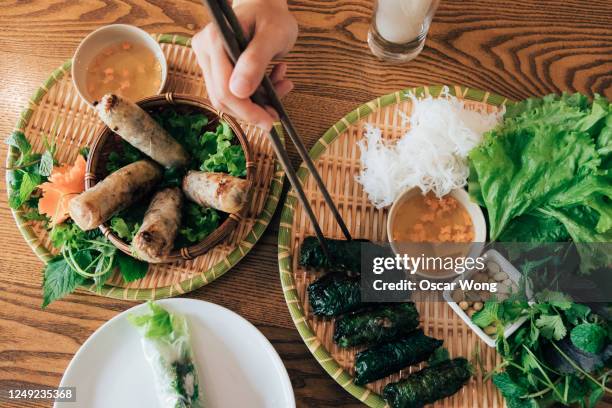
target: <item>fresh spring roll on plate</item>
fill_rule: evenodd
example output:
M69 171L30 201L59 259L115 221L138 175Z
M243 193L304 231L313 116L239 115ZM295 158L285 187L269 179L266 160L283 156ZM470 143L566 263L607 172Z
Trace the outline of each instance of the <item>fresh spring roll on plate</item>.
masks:
M185 167L189 161L189 155L181 145L160 125L145 111L140 107L124 98L113 94L108 94L103 96L101 100L96 106L96 110L100 119L114 132L126 141L152 159L165 167Z
M129 315L130 322L139 329L142 334L142 345L145 356L154 374L158 397L162 407L183 408L196 408L202 406L196 363L190 340L190 334L188 324L185 318L181 315L169 312L154 302L149 302L150 313L141 315Z
M126 208L146 195L162 177L162 169L156 164L148 160L140 160L123 167L109 175L103 180L70 201L69 208L69 215L81 230L90 230L99 226L111 218L113 214Z
M183 180L182 187L185 194L189 199L202 206L209 207L228 213L238 213L247 200L249 184L247 180L239 178L223 173L195 171L189 171Z
M183 202L183 195L181 191L178 187L172 187L158 191L153 197L146 212L142 223L132 242L132 247L135 253L139 258L152 263L157 263L162 262L172 249L181 221L181 209Z

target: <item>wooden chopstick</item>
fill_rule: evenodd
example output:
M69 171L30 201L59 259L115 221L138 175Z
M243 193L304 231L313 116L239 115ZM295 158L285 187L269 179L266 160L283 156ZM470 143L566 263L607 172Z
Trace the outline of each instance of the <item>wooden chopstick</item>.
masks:
M269 77L265 75L262 83L262 87L250 98L257 104L261 106L271 105L277 112L281 122L295 146L300 156L312 174L325 200L347 240L351 240L352 238L341 216L312 161L279 98ZM227 52L231 60L236 63L242 51L248 46L248 42L233 10L225 0L204 0L224 40ZM303 190L286 152L274 127L270 133L274 149L289 179L309 217L324 251L327 252L327 250L322 232Z
M276 155L280 162L292 186L296 191L299 199L305 210L307 215L311 222L318 240L325 255L329 259L331 259L329 251L323 234L319 224L296 174L292 166L288 155L275 128L272 128L268 134ZM216 0L203 0L209 11L223 38L228 55L235 65L241 53L240 48L219 4ZM266 105L262 95L258 94L250 98L257 104L261 106Z
M347 240L351 240L352 238L348 229L329 193L309 154L291 121L283 105L274 88L273 84L268 75L264 75L262 85L266 99L261 98L261 102L266 103L275 109L283 126L287 132L298 153L308 168L341 230ZM245 50L248 45L248 41L245 36L241 26L232 8L226 0L216 0L229 24L241 52Z

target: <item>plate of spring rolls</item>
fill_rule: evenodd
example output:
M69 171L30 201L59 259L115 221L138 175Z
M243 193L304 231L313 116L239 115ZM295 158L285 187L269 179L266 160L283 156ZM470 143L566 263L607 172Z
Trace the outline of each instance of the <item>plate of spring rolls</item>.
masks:
M119 314L99 328L82 346L71 361L60 383L61 387L75 387L76 402L55 402L55 408L72 407L102 408L113 407L120 408L145 407L154 408L181 407L185 408L210 407L287 408L295 407L293 391L287 372L280 358L268 340L254 326L234 312L212 303L189 299L168 299L139 305Z
M135 103L117 95L107 94L94 106L105 126L95 140L88 158L86 178L86 191L70 201L70 217L84 232L99 227L108 239L123 252L150 263L165 263L183 259L191 259L204 253L230 233L244 215L255 175L249 144L239 125L230 117L220 117L213 108L200 98L168 94L150 97Z
M134 300L160 299L186 293L211 283L233 268L257 243L271 221L281 197L284 174L265 131L252 124L236 121L208 106L202 76L186 37L162 35L155 38L165 45L163 50L171 68L165 94L146 100L147 105L131 105L118 98L106 98L95 106L85 106L74 86L70 72L72 61L68 60L54 71L32 97L7 141L7 192L10 206L18 228L35 255L44 262L42 273L42 308L80 288L102 296ZM86 184L88 189L84 197L72 203L72 220L68 210L72 200L84 190ZM193 73L187 76L181 74L183 69ZM149 137L142 137L144 128Z

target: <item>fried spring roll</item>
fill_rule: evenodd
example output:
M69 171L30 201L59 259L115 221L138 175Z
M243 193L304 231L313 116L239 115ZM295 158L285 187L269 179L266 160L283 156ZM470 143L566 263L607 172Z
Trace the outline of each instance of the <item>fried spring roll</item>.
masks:
M183 201L183 195L181 191L178 187L162 189L154 195L144 217L142 224L139 229L132 242L132 247L138 257L148 262L155 263L162 262L172 249L181 221L181 209Z
M202 206L211 207L227 213L236 213L241 209L247 200L248 184L246 180L221 173L193 171L189 171L183 180L182 187L184 192L189 199Z
M113 214L126 208L149 192L162 177L162 170L158 165L148 160L141 160L130 164L112 173L92 188L82 193L70 201L69 208L69 213L74 222L83 230L92 230L111 218Z
M183 167L188 164L189 156L183 147L174 139L150 115L137 105L117 95L106 94L96 106L97 113L101 120L111 129L129 143L155 161L166 167Z

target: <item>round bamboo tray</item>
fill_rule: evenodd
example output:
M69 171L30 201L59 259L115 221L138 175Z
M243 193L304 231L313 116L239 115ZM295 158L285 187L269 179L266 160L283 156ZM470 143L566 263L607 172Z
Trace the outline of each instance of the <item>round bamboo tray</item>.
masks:
M359 107L334 124L310 150L310 155L354 238L362 238L377 242L386 242L387 209L376 209L369 201L360 184L354 180L360 170L359 151L356 142L362 138L365 124L369 123L380 128L384 139L391 141L400 138L408 129L409 123L404 119L410 116L412 104L408 94L439 96L444 86L426 86L396 92L371 101ZM281 283L288 308L298 331L311 353L330 376L347 391L369 407L382 408L387 405L382 397L382 390L387 383L397 381L422 367L413 366L365 386L354 385L354 369L355 355L361 348L340 348L333 342L334 320L312 316L305 288L322 275L311 271L307 271L298 264L300 246L305 236L314 235L314 231L293 189L288 195L282 211L278 245L278 254ZM484 369L490 371L501 361L495 350L486 345L445 302L416 302L425 334L441 339L452 357L463 356L470 359L476 356ZM504 400L490 380L485 382L480 371L456 395L434 403L433 407L458 408L498 408L504 406ZM341 232L307 168L303 164L297 173L325 236L331 238L344 239ZM457 86L448 88L449 93L463 99L468 108L492 112L507 103L507 99L487 92Z
M196 112L205 114L209 120L208 128L214 128L221 120L227 123L234 133L245 154L247 174L246 179L248 183L247 202L252 195L255 175L255 165L248 140L238 122L232 117L215 109L204 98L193 96L167 93L165 94L148 97L136 102L140 107L149 112L172 106L187 112ZM118 141L116 136L108 126L104 126L100 130L93 143L88 158L85 179L85 188L89 189L96 185L98 181L103 179L109 174L106 170L106 160L111 151L115 150ZM175 249L167 256L158 263L167 263L182 260L190 260L207 252L231 232L245 215L248 208L245 204L237 213L229 214L222 224L208 235L199 243L186 247ZM130 244L122 239L112 231L107 222L99 227L110 242L127 255L134 256Z
M204 254L193 259L176 261L164 264L150 264L147 275L142 279L126 284L118 274L114 274L103 286L86 285L82 288L100 295L126 300L146 300L177 296L204 286L225 274L251 250L263 234L272 218L281 196L284 174L266 134L255 126L248 123L238 122L249 142L257 176L253 181L253 192L242 219L226 237ZM43 138L56 132L57 151L56 158L60 163L73 163L82 147L91 145L101 124L93 109L81 99L73 86L70 72L72 61L68 60L49 76L32 96L13 129L24 133L35 151L43 151ZM206 97L203 76L190 45L191 38L175 35L161 34L153 36L161 45L168 62L168 77L165 92ZM21 233L33 252L45 263L51 260L58 251L51 244L48 231L42 223L29 221L23 217L23 210L19 209L12 212ZM16 148L10 147L7 156L7 168L13 164L18 154ZM282 136L282 126L276 125L277 130Z

